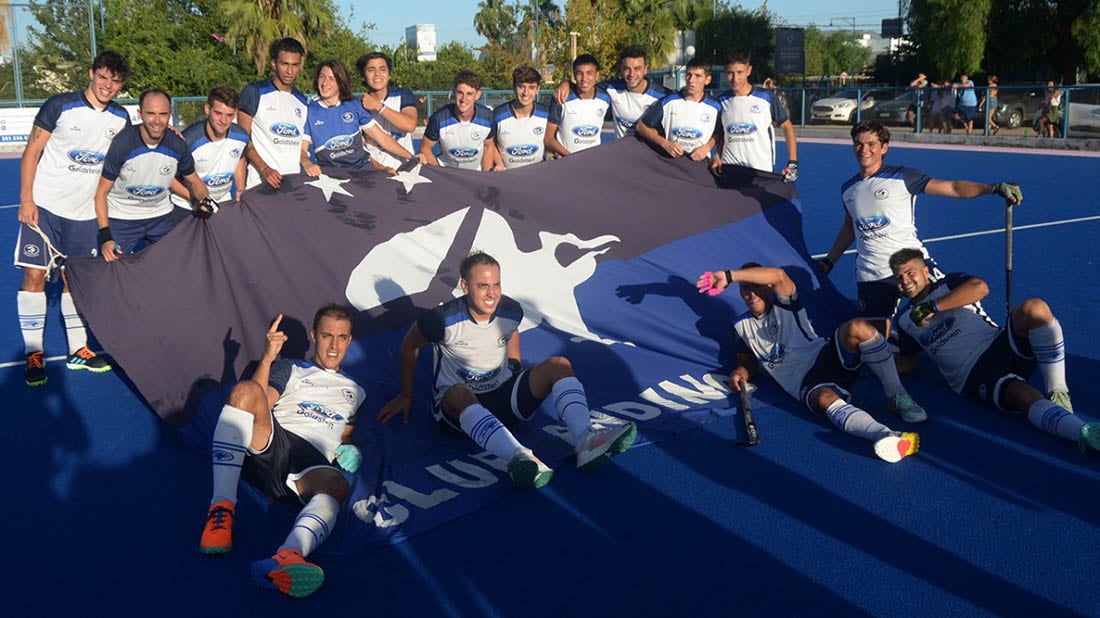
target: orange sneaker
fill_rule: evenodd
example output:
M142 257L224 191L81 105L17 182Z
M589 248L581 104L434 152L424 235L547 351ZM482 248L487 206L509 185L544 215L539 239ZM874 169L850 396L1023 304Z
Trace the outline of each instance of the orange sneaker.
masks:
M270 558L254 562L251 567L251 574L254 581L260 587L279 591L292 597L299 598L309 596L321 586L324 580L324 573L320 567L305 560L299 550L286 548L280 550Z
M200 542L200 552L204 554L223 554L229 552L232 547L232 526L235 513L235 506L230 501L219 501L210 506L206 522Z

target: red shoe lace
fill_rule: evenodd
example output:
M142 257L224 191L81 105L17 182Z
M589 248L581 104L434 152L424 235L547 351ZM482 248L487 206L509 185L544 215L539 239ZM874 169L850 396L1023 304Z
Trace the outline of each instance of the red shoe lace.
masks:
M27 356L27 364L29 368L43 368L43 352L39 351L31 354Z

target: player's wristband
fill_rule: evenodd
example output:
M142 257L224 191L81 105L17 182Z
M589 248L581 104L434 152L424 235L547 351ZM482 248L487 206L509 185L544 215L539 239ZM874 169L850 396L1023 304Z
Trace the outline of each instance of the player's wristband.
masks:
M727 286L732 285L733 282L731 270L728 269L724 271L727 281Z
M828 268L831 271L835 267L835 263L833 259L828 256L824 256L821 260Z
M113 237L109 226L106 226L98 229L98 238L100 246L109 241L113 241Z
M264 177L267 171L271 170L270 166L266 166L260 173L261 177Z

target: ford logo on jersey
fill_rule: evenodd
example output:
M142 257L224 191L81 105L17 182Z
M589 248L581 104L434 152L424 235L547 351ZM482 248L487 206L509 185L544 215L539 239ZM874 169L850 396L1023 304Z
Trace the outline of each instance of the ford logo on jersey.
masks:
M674 127L671 131L671 136L677 139L690 140L700 139L703 135L701 130L691 127Z
M506 151L509 155L518 157L535 155L538 151L539 146L531 144L524 145L518 145L507 147Z
M463 368L458 370L459 375L466 383L482 383L492 380L498 376L500 372L500 366L494 369L481 371L477 370Z
M950 333L955 323L955 317L949 316L940 323L933 326L925 333L921 334L919 340L922 346L929 346L939 339Z
M449 149L448 151L451 156L456 159L471 159L477 156L479 153L478 149L466 147Z
M272 125L270 130L273 134L285 137L298 137L300 132L297 126L293 124L284 122L280 122Z
M77 149L69 152L68 157L75 163L83 165L101 165L105 158L104 154L97 151Z
M132 195L139 198L149 198L158 196L165 191L165 187L155 186L140 186L126 186L126 191Z
M890 222L889 218L884 215L873 215L875 216L864 217L857 220L855 225L860 232L870 232L878 230L888 226Z
M232 183L234 179L233 173L223 173L219 174L213 174L203 177L203 182L209 187L219 187L228 185Z
M354 140L354 136L350 135L343 135L339 136L334 136L324 143L323 148L333 150L346 148L351 146Z
M581 125L573 128L572 131L577 137L592 137L597 136L600 132L600 127L593 125Z
M756 127L753 123L746 122L742 123L732 123L726 126L726 133L732 135L745 135L750 134L756 131Z

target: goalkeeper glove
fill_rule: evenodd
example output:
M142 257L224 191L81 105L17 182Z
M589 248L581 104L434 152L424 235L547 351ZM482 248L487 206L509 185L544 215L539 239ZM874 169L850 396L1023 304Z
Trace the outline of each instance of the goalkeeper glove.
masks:
M910 318L916 326L921 327L926 320L933 314L939 311L938 305L935 300L927 302L920 303L912 307L909 314Z

